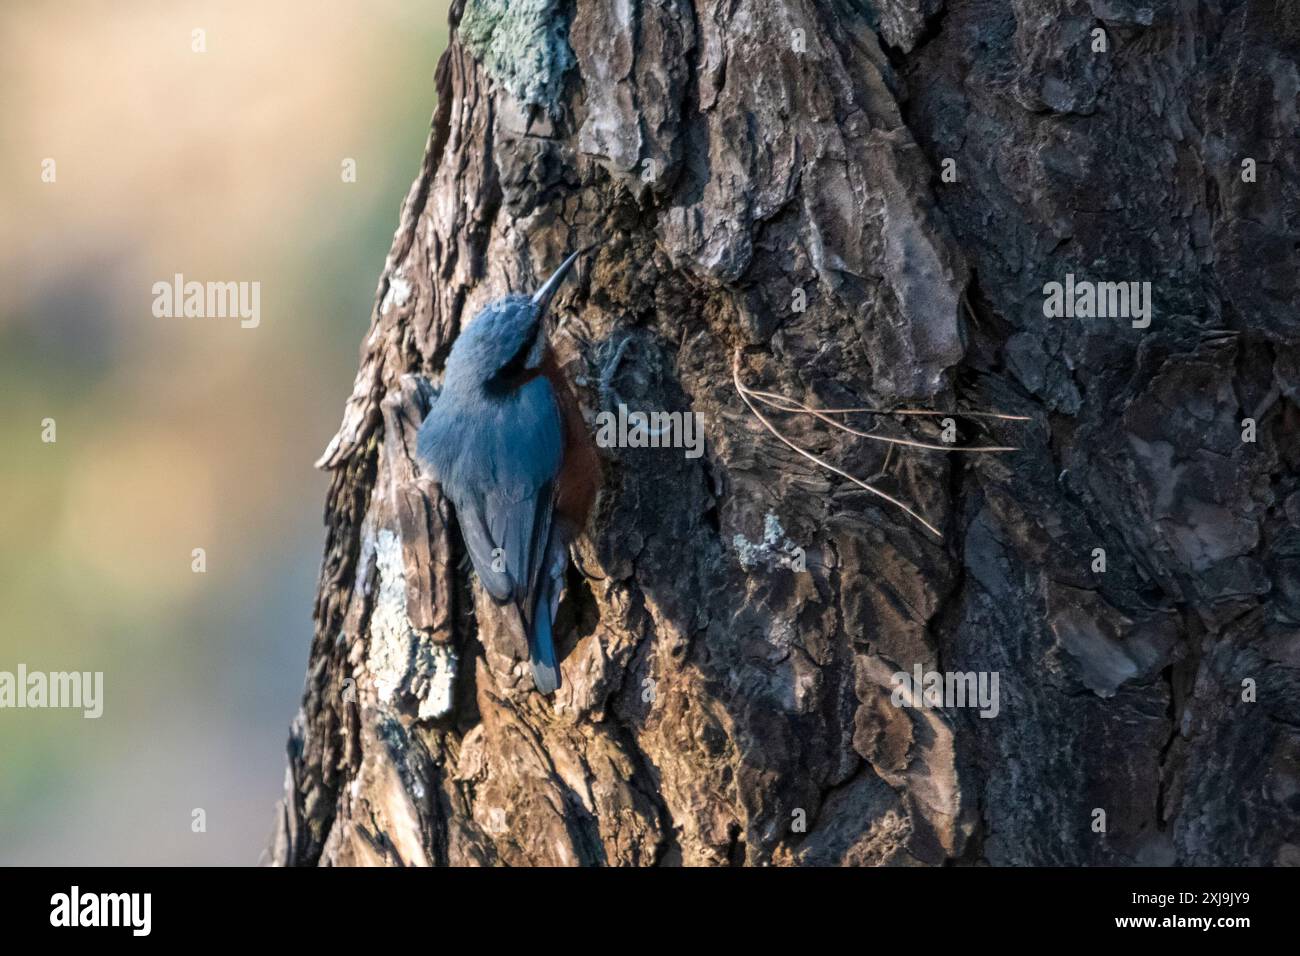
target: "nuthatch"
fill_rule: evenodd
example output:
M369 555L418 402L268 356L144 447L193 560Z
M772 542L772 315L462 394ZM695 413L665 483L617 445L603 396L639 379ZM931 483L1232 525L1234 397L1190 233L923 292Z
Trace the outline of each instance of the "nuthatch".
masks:
M600 462L583 418L548 343L548 304L583 249L568 257L532 298L512 293L486 306L457 338L447 359L442 390L418 433L417 452L455 508L462 535L479 580L495 601L515 603L523 618L536 690L550 695L561 683L552 629L563 589L569 544L584 527L600 483Z

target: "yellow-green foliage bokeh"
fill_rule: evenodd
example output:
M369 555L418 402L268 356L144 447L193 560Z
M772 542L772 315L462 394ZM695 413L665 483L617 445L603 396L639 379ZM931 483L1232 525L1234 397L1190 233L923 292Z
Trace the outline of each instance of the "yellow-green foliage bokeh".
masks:
M253 863L264 841L283 779L283 742L300 693L308 649L326 479L311 466L339 423L398 209L420 160L434 101L433 69L447 39L446 3L304 1L206 2L11 2L0 6L0 584L0 669L104 671L105 714L95 721L67 711L0 710L0 863ZM188 280L261 282L261 325L244 330L237 319L154 317L151 287L178 272ZM41 442L41 422L56 419L57 443ZM191 552L206 549L207 573L192 573ZM191 832L193 809L206 811L207 833ZM342 162L356 160L357 182L343 182ZM42 182L42 162L53 158L57 180ZM195 29L203 29L206 52L193 51Z

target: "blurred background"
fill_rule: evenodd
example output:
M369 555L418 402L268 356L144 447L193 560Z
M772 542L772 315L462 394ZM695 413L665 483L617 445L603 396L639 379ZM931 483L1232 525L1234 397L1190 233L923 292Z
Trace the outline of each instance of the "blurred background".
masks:
M447 4L392 0L243 2L7 0L0 8L0 639L0 671L104 671L104 712L97 721L68 710L0 710L0 864L255 864L268 835L283 783L285 738L300 695L308 652L326 478L311 466L338 426L402 199L419 166L434 104L433 69L447 41ZM188 280L261 282L261 323L242 329L238 318L154 318L152 285L180 273ZM206 574L191 571L193 549L206 549ZM56 419L56 443L40 440L45 418ZM205 811L206 833L191 832L194 809ZM342 180L346 159L355 160L356 183ZM54 159L55 182L41 181L45 160ZM194 52L195 30L202 30L207 52Z

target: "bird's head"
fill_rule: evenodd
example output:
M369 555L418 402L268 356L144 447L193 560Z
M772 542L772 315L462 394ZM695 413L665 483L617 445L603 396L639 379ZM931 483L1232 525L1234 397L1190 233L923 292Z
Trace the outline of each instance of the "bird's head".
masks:
M508 391L535 374L541 365L548 339L549 305L556 291L577 259L592 247L587 247L569 256L533 296L511 294L494 301L482 309L458 338L448 358L445 383L453 388L460 384L479 386L491 391Z

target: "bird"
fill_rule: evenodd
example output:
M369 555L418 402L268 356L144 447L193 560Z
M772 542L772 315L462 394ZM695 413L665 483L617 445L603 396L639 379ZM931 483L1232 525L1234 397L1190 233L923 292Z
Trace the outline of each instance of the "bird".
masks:
M522 618L536 691L551 696L561 684L554 629L572 543L583 530L600 485L600 461L586 423L549 343L550 302L577 259L593 246L572 253L533 295L509 294L486 305L456 338L446 360L442 387L417 435L417 455L453 506L466 549L481 584L498 604L514 604Z

